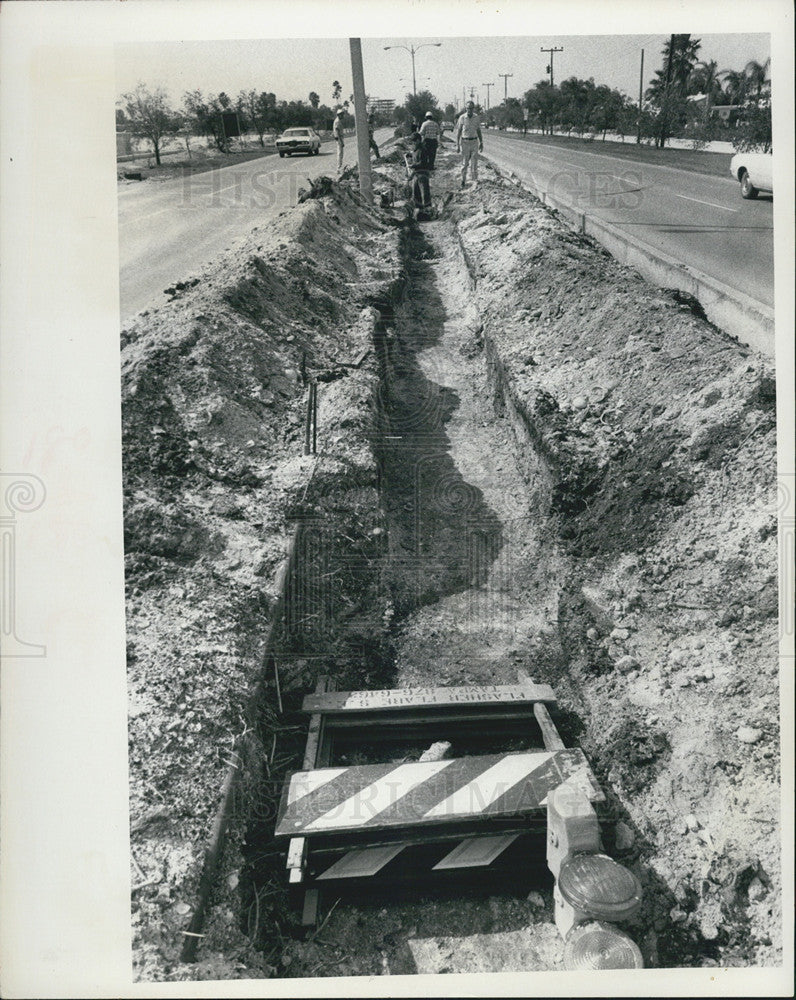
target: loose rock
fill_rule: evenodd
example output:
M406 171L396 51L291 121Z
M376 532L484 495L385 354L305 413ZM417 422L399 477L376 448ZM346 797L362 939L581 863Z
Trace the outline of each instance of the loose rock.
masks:
M616 823L615 834L615 844L617 851L623 852L628 851L634 846L635 840L635 836L632 830L624 823L620 821Z
M736 735L737 739L743 743L751 745L756 743L761 739L762 735L761 730L752 727L742 726L737 730Z
M759 877L754 877L750 883L748 889L748 899L753 902L761 899L767 894L767 889Z
M628 673L631 671L639 669L639 663L635 658L629 655L624 655L615 664L617 670L622 673Z
M452 748L452 743L445 741L439 741L434 743L427 749L423 752L419 759L420 762L440 761L446 758L449 754Z

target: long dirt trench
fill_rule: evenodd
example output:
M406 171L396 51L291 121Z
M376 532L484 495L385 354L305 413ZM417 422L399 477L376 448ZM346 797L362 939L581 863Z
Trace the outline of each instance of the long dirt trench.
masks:
M545 536L540 499L548 487L539 468L531 478L518 462L519 454L511 426L497 406L501 394L482 352L473 348L479 342L481 325L471 293L470 278L450 223L442 221L414 232L409 296L396 322L384 463L391 546L391 571L411 613L403 619L397 643L396 683L400 686L513 683L524 644L554 623L557 598L555 553Z
M481 347L481 324L472 292L472 282L451 220L442 220L408 231L407 284L403 300L392 316L384 316L378 453L381 466L381 495L389 542L386 572L396 614L393 687L515 683L518 669L534 670L526 653L545 641L555 644L559 560L545 523L547 484L543 469L520 451L503 406L499 383ZM530 892L525 889L510 895L426 894L420 889L397 900L384 892L367 902L340 902L321 935L341 954L355 955L358 971L396 974L560 969L564 947L552 922L552 893ZM311 940L309 944L293 942L286 971L290 976L335 974L334 957Z

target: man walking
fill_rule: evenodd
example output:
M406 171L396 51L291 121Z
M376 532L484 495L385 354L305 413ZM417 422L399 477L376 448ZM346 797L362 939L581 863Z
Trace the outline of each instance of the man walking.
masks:
M333 136L337 144L337 170L338 176L342 171L344 148L343 119L343 114L344 110L342 106L337 110L333 125Z
M435 168L435 160L440 132L440 128L431 111L427 111L425 115L424 121L420 128L420 133L422 140L422 146L424 162L427 169L432 170Z
M466 112L459 117L457 125L457 151L462 152L462 177L461 184L462 188L466 187L466 176L468 166L471 162L471 173L473 182L477 184L478 176L477 167L478 153L483 151L483 141L479 117L475 113L475 103L471 101L466 104Z

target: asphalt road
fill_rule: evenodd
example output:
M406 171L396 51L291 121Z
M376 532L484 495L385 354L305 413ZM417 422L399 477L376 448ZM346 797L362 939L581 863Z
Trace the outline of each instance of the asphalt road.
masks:
M485 153L493 161L581 210L626 230L644 242L766 304L773 307L773 202L763 195L756 201L741 200L738 183L730 179L613 158L606 152L545 145L489 130L485 134ZM151 181L119 187L120 310L123 324L139 311L165 301L163 289L189 277L283 209L295 205L299 188L306 185L306 179L336 172L336 148L327 141L318 156L283 158L273 155L242 164L166 181ZM353 136L346 140L344 164L356 163L356 142ZM392 133L388 128L376 133L377 143L383 143Z
M270 155L241 164L165 181L152 180L120 186L118 193L119 254L120 258L120 309L122 325L138 312L166 301L164 289L195 274L227 248L245 239L254 227L263 225L282 210L296 204L298 190L306 185L307 178L336 173L336 145L326 141L317 156L281 157ZM343 165L355 164L357 155L356 137L346 137ZM383 143L392 133L391 128L375 132L376 143Z
M487 130L484 135L485 153L496 165L509 170L581 211L622 228L643 242L771 307L774 303L773 204L770 196L761 195L755 202L741 199L738 183L728 175L724 178L615 158L597 148L595 152L525 141L520 137Z

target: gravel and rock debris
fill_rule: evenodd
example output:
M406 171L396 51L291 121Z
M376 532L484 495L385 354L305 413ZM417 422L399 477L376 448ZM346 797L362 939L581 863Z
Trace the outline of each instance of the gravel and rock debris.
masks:
M286 903L279 853L268 839L281 776L300 767L303 736L297 706L323 672L340 688L515 683L519 668L558 692L561 735L584 749L610 801L606 848L638 875L646 897L628 930L651 967L776 965L781 961L775 380L772 363L702 320L693 305L646 282L488 167L478 187L459 190L455 158L442 146L433 183L438 216L419 226L403 212L399 155L387 155L373 175L381 209L367 209L345 185L327 184L173 295L171 303L136 318L122 333L122 363L134 960L139 980L549 970L562 968L563 944L554 928L550 888L492 897L419 895L389 904L327 900L322 933L304 938ZM245 743L246 769L196 966L178 960L225 768ZM319 525L323 574L304 574L306 624L293 618L277 650L278 693L262 646L278 596L276 580L297 518ZM303 455L307 382L319 379L319 455ZM253 740L246 699L267 674Z

